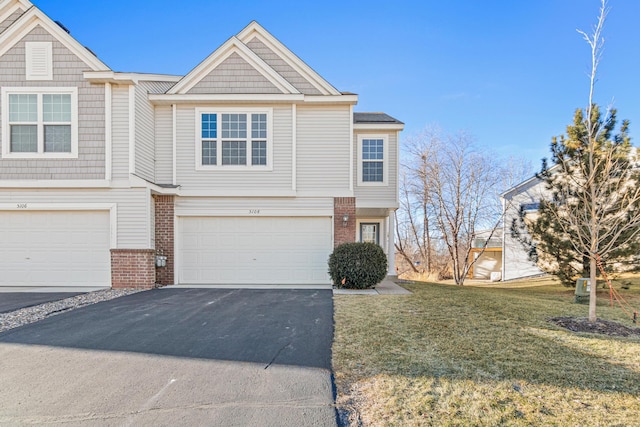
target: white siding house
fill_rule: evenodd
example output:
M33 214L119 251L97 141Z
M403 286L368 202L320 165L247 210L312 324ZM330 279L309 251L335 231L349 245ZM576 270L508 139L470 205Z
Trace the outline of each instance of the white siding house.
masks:
M359 96L337 90L257 23L253 22L218 48L185 76L115 72L28 0L0 0L0 272L0 287L150 287L156 285L210 286L330 286L326 259L337 244L352 241L372 241L383 247L389 259L389 273L394 275L393 212L398 206L398 142L403 123L383 113L353 113ZM156 267L157 257L166 257L166 263Z
M533 261L529 259L528 253L525 248L517 239L513 237L510 229L514 219L518 218L521 209L524 209L528 215L535 215L538 204L545 194L545 185L541 180L536 177L532 177L507 191L501 195L504 212L504 223L502 247L502 276L503 280L512 280L544 274Z

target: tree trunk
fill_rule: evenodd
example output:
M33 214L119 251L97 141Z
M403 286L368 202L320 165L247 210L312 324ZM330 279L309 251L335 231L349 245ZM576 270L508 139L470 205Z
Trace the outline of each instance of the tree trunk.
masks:
M596 281L597 273L597 269L595 255L590 258L590 287L589 310L589 322L596 322L597 319L596 314L596 297L597 285Z

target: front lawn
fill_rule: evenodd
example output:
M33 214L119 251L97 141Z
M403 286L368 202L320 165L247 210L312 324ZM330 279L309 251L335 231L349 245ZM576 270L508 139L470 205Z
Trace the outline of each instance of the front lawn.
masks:
M624 426L640 424L640 336L625 338L570 332L547 321L549 317L564 316L587 317L588 306L573 304L573 290L542 282L530 287L526 283L477 287L419 283L403 285L414 293L408 296L335 295L335 339L333 349L333 363L338 391L338 407L352 419L352 425L378 426L471 425L555 425ZM599 317L636 327L621 309L608 307L608 291L602 290L598 307ZM620 290L636 309L640 308L640 286L632 285L630 290Z

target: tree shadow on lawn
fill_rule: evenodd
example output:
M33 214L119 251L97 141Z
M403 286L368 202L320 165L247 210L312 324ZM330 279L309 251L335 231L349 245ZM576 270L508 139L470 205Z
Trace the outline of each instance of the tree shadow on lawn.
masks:
M457 289L446 289L421 295L418 288L413 297L397 302L390 300L371 303L358 317L353 314L358 308L356 304L340 301L337 306L337 347L338 365L345 360L345 372L352 371L355 377L369 377L381 373L409 377L444 377L477 381L525 381L537 384L561 387L573 387L608 392L640 393L640 338L615 338L593 334L577 334L560 328L545 321L545 316L557 312L578 313L581 308L551 301L532 301L540 305L528 306L530 301L517 301L509 310L499 298L480 301L482 290L465 291ZM379 313L369 318L366 313ZM358 339L348 340L357 334ZM528 308L519 311L520 306Z
M640 348L640 341L589 335L579 336L567 331L530 327L520 327L503 336L501 341L510 341L511 345L503 346L482 338L483 331L478 329L476 338L466 341L452 340L452 345L434 345L423 353L429 355L430 360L418 359L401 355L397 350L388 352L386 357L396 357L396 369L384 369L385 373L414 377L428 376L477 381L507 381L516 383L520 381L563 388L578 388L604 392L640 393L640 365L638 358L640 351L628 347L635 342Z

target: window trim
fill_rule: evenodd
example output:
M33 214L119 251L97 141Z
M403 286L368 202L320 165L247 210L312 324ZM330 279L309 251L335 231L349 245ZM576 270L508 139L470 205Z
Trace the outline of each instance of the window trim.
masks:
M375 244L381 246L380 241L380 233L381 223L378 221L366 221L362 220L364 221L359 222L359 242L364 242L363 239L363 226L372 225L376 226L376 240Z
M227 170L246 171L273 171L273 108L266 107L254 108L230 107L221 108L199 107L195 109L195 169L205 171ZM230 138L225 140L232 141L246 141L246 165L222 165L222 134L221 130L222 122L222 114L247 114L247 139L235 138ZM216 114L217 135L215 139L216 143L216 164L212 165L202 164L202 114ZM267 139L259 138L255 139L251 137L252 114L266 114L267 118ZM252 165L252 141L266 141L266 150L267 160L266 165ZM212 140L212 138L204 138L207 140Z
M78 89L75 87L2 87L0 92L2 117L2 157L10 159L48 159L71 158L78 158ZM38 130L38 139L37 152L10 152L9 94L33 94L37 96L38 119L36 123ZM43 106L42 97L49 94L66 94L71 95L71 152L44 152L44 135Z
M390 165L389 158L389 137L385 134L359 134L357 141L357 186L388 186L388 177ZM382 161L383 167L383 178L382 182L363 181L362 177L363 171L363 140L368 140L371 139L379 139L383 141L383 157Z

